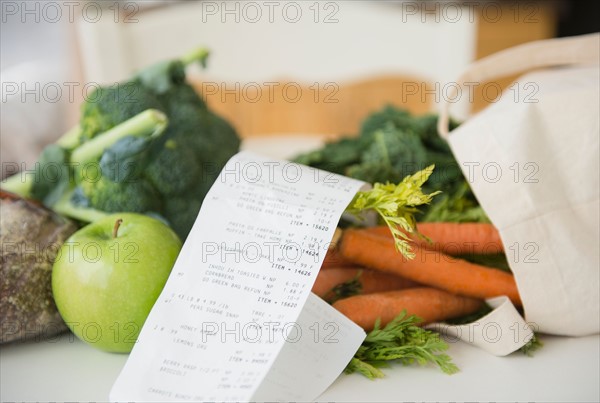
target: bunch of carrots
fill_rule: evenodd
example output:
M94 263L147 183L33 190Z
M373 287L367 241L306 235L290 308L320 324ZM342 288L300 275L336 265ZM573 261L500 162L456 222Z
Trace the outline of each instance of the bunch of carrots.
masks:
M408 259L398 252L388 226L344 230L334 248L329 250L313 288L314 293L331 302L333 306L367 331L372 330L378 318L384 326L404 311L423 320L421 325L470 315L480 310L484 304L484 299L499 296L506 296L517 306L522 306L514 277L508 272L468 262L454 256L466 254L496 254L504 252L498 230L490 223L458 223L438 222L417 224L417 231L422 236L412 235L414 259Z

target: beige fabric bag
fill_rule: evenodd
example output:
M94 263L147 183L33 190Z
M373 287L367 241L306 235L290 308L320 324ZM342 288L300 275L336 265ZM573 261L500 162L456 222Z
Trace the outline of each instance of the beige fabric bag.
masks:
M600 34L528 43L496 54L475 63L458 80L458 85L485 81L534 69L539 69L519 78L512 89L530 89L516 98L514 90L506 91L500 99L448 134L448 103L442 109L438 128L441 136L446 137L477 198L499 231L522 298L526 321L539 331L552 334L577 336L598 333L600 329L600 260L599 256L600 232L599 172L600 50ZM504 334L515 338L492 343L490 337L468 340L500 356L518 349L531 336L527 332L517 334L522 320L507 300L493 302L503 306L481 321L493 321Z

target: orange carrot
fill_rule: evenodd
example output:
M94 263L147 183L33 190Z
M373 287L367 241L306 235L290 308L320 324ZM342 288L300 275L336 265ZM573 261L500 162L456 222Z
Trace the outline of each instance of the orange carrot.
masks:
M326 253L323 263L320 270L335 268L356 268L356 265L342 258L339 253L336 249L329 249Z
M462 223L440 222L417 223L417 230L422 234L430 239L432 243L418 237L413 237L414 241L421 247L438 251L453 255L464 254L495 254L503 252L503 247L498 230L492 224L486 223ZM369 232L383 236L392 237L390 230L387 226L381 226L368 228Z
M363 269L362 273L359 278L362 288L362 293L367 294L395 290L399 290L419 286L421 285L411 280L398 276L367 269Z
M382 327L391 321L405 309L408 315L416 315L423 319L420 325L454 318L474 313L481 307L483 302L477 299L455 295L441 290L425 287L424 287L364 295L359 295L339 300L332 306L367 331L372 330L376 320L380 318Z
M508 296L515 305L522 305L514 278L511 274L451 257L442 253L413 246L412 249L415 254L414 259L408 259L398 253L395 249L394 242L391 237L378 236L365 230L346 230L339 246L340 254L346 259L366 267L396 275L460 295L478 298L487 298L504 295Z
M402 289L417 286L417 283L401 277L366 269L356 268L332 268L320 271L311 291L322 298L324 298L337 286L355 279L361 284L361 293L364 294Z

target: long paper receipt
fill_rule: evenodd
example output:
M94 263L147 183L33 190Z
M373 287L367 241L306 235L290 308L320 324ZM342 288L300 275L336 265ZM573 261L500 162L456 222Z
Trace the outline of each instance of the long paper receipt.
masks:
M263 157L243 151L229 161L205 199L200 212L163 290L145 323L137 342L110 394L110 401L312 401L325 390L343 370L365 338L364 331L310 292L341 215L363 183L359 181L291 163Z

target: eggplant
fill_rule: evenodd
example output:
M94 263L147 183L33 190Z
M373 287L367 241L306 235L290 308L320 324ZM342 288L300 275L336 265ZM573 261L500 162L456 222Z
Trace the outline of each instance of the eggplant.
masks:
M0 326L0 343L5 343L32 339L41 340L51 337L68 330L57 309L53 299L51 282L52 268L60 247L71 234L77 230L77 226L71 221L33 201L27 200L7 192L0 191Z

